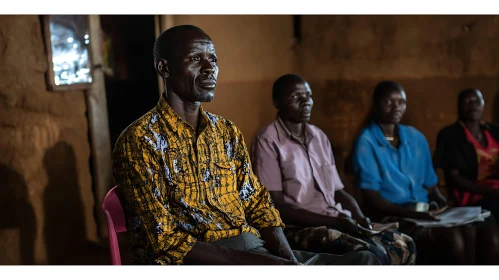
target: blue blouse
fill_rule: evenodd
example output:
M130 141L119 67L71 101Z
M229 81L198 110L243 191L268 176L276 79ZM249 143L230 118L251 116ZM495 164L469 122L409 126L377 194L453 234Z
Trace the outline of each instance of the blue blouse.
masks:
M429 146L427 141L423 134L413 127L402 125L397 126L399 138L399 145L398 149L393 147L385 137L380 127L372 120L369 125L363 130L354 147L353 160L353 166L357 183L360 188L364 190L372 190L379 191L383 198L395 204L402 204L414 202L424 202L428 203L428 197L427 188L434 186L438 183L438 178L433 167Z

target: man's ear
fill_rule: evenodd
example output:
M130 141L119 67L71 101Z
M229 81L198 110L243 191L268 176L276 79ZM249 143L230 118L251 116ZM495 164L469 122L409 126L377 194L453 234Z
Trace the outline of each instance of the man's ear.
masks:
M167 60L166 60L162 58L157 58L155 61L155 68L158 74L159 75L164 79L168 78L169 77L169 73L168 64Z

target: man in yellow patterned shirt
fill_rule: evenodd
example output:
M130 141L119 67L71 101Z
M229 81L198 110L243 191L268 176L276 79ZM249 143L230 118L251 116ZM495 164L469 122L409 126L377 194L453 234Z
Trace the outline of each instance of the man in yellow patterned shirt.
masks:
M252 171L248 154L241 132L232 122L203 110L199 102L210 102L214 97L218 74L217 58L212 40L200 29L193 26L177 26L166 31L157 39L154 49L155 66L158 73L163 79L166 89L156 107L134 122L120 135L113 152L113 166L115 179L124 195L124 203L127 216L127 226L132 238L132 247L136 262L144 264L299 264L308 260L312 264L378 264L378 260L369 252L358 252L344 256L298 252L293 253L282 231L283 223L269 195Z

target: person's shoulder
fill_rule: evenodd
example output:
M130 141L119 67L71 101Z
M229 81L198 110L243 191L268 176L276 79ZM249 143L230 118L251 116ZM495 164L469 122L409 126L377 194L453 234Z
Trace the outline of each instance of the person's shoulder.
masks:
M239 130L237 126L231 121L227 119L220 115L206 111L204 111L204 112L208 119L211 123L214 126L218 129L222 129Z
M497 124L487 122L484 124L484 128L489 131L489 132L494 139L498 141L499 141L499 125Z
M133 122L122 131L117 140L115 144L115 150L121 148L125 145L130 146L139 145L142 143L141 139L145 137L151 133L151 129L158 121L159 116L157 112L154 108L143 115L139 118Z
M399 124L399 129L403 130L408 138L410 139L412 138L416 138L420 139L421 137L425 138L424 134L416 128L414 126L408 125Z
M329 138L325 132L322 129L315 125L311 124L307 124L308 127L313 136L318 138L323 143L329 143L331 146Z
M454 137L456 136L456 132L462 132L463 128L462 127L458 122L454 122L454 123L448 125L439 130L438 135L440 135L442 137Z
M231 138L238 137L242 137L242 133L240 129L230 120L220 115L215 114L207 111L204 111L208 119L212 124L215 128L217 133L221 136L227 136Z
M362 129L358 137L355 141L355 143L373 143L374 139L374 135L372 129L373 129L373 125L374 124L370 123Z
M354 140L352 153L351 158L357 161L362 161L365 159L372 157L373 154L376 146L377 148L379 145L376 139L375 133L373 132L374 126L373 128L373 123L370 123L361 130L358 137Z
M267 124L258 131L255 139L258 141L259 140L276 140L278 136L278 134L274 121L271 122Z
M485 126L486 126L488 130L495 131L497 133L499 133L499 124L491 123L487 122L486 124L485 122Z
M399 128L404 129L404 130L408 135L409 136L414 136L418 137L423 135L418 129L413 126L409 125L407 125L399 124Z
M206 111L204 111L205 114L208 119L213 125L217 127L222 125L223 127L226 123L227 122L232 123L228 120L219 115Z
M314 136L318 136L322 138L327 138L327 136L324 131L317 126L312 124L307 123L307 125L311 131L314 135Z
M414 140L414 143L418 143L420 145L424 145L422 144L428 145L428 142L426 136L420 131L414 127L409 125L399 125L400 128L405 130L406 138L410 140Z

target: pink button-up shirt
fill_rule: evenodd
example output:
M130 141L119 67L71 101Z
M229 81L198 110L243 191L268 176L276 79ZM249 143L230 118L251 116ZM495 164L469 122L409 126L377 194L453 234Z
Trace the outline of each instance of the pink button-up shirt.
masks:
M283 191L285 202L316 213L337 217L341 213L351 216L350 211L342 208L341 204L335 202L335 192L344 188L337 171L330 143L324 132L314 125L306 124L306 144L302 144L299 140L290 133L278 115L275 120L264 128L257 137L252 146L252 163L254 171L268 191Z

